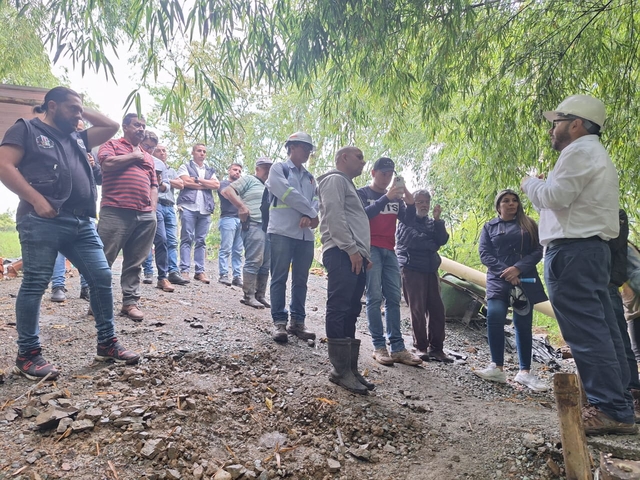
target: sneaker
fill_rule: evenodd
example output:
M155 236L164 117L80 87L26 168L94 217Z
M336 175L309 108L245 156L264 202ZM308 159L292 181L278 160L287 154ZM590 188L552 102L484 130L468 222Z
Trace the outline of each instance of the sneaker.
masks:
M186 279L177 272L172 272L168 274L168 279L170 283L180 285L185 285L190 283L188 272L186 275Z
M13 369L15 373L23 375L27 378L35 381L40 380L48 375L49 375L48 380L55 380L59 375L59 371L52 364L45 360L41 354L41 349L37 348L25 354L18 354L16 360L16 364Z
M98 343L97 348L97 353L95 359L102 362L111 361L119 363L124 363L129 365L138 363L140 355L132 351L127 350L115 337L106 343Z
M204 272L200 273L196 273L194 276L194 280L200 281L201 282L205 284L210 284L210 279L206 276Z
M229 280L227 275L220 275L219 278L218 282L226 286L231 286L232 284L233 283Z
M396 363L400 363L411 366L417 366L422 364L422 360L418 357L409 352L409 351L405 349L398 352L391 352L391 359Z
M374 351L372 356L374 360L382 365L389 366L393 366L394 361L389 354L386 347L382 347Z
M90 291L88 286L86 287L81 287L80 295L80 299L87 300L85 301L90 301Z
M50 299L53 302L64 302L66 299L66 294L65 296L66 289L63 287L53 287Z
M153 284L153 274L149 273L148 274L144 274L143 283L146 284Z
M549 388L546 384L533 374L529 372L520 371L514 378L514 381L523 385L535 392L546 392Z
M232 284L234 286L243 287L243 282L241 277L233 277Z
M582 408L582 418L586 435L602 435L606 434L629 435L636 434L638 431L635 423L625 423L614 420L596 407L592 405L587 405Z
M156 288L163 290L165 292L174 292L175 289L169 281L169 280L165 278L163 279L159 279L157 283Z
M503 370L498 369L495 363L490 363L488 367L484 369L480 370L474 370L473 373L482 378L491 381L499 383L507 383L506 375Z

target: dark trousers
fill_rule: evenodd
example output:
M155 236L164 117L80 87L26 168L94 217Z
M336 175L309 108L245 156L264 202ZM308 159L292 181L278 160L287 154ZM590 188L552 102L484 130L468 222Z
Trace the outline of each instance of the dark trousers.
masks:
M358 274L352 272L351 262L348 254L335 246L323 253L323 262L328 274L328 283L327 290L328 294L326 306L326 330L327 338L355 338L356 323L362 308L361 301L366 282L366 275L365 270Z
M628 386L629 389L640 390L640 383L638 371L638 367L632 347L627 324L624 314L624 308L618 287L614 285L609 285L609 293L613 310L616 318L624 346L627 363L628 363L630 372L630 380Z
M442 352L445 335L445 309L440 294L440 286L438 277L436 273L424 273L405 268L401 268L404 297L410 308L413 336L413 345L417 350L425 351L429 348L436 352Z
M636 318L628 321L628 330L630 338L632 350L634 353L637 362L640 363L640 318Z
M597 240L568 243L547 249L545 259L545 279L551 301L562 335L570 347L589 402L617 421L634 424L633 399L627 388L629 381L629 368L621 335L611 304L608 290L610 263L610 251L606 243Z

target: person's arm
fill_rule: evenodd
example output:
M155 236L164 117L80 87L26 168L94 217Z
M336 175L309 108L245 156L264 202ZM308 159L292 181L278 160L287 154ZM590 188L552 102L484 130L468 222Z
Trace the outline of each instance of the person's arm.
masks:
M536 265L541 261L543 254L543 247L539 243L535 245L529 253L525 255L517 262L513 266L521 272L531 271L529 270L535 269Z
M219 191L220 194L232 203L238 210L238 215L241 221L245 222L249 214L249 210L233 187L230 185Z
M93 173L94 179L97 185L102 185L103 178L102 173L100 166L95 160L92 153L90 152L89 151L88 156L90 165Z
M201 185L202 185L204 189L218 190L220 185L220 183L215 174L209 179L199 179L200 186Z
M86 132L88 143L87 150L104 143L112 138L117 132L119 128L119 124L93 109L85 108L83 113L83 117L90 122L92 126L87 129Z
M397 244L405 246L409 248L417 250L438 251L439 246L430 235L421 232L414 227L404 224L398 225Z
M144 152L138 147L134 147L134 151L128 154L122 155L116 155L112 142L108 142L103 144L100 148L98 156L99 162L103 172L112 172L122 170L136 164L141 165L145 163Z
M345 213L344 204L346 196L347 181L341 175L331 175L322 181L322 200L324 212L324 217L323 221L326 222L330 237L335 242L337 247L350 255L358 253L358 247L349 227Z
M270 193L276 197L281 202L285 204L289 207L297 211L302 215L312 219L318 217L318 211L312 207L311 202L302 194L290 184L288 179L284 176L282 163L276 163L270 170L268 178L265 183Z
M152 186L150 190L150 197L152 209L155 211L157 207L158 197L158 186L156 185L157 186Z
M171 187L176 189L181 190L184 188L184 183L181 178L180 178L173 172L170 174L174 176L169 181Z
M20 198L33 206L37 215L44 218L52 218L57 216L57 212L43 196L29 184L17 168L24 156L24 149L19 146L10 144L0 145L0 180L8 189L17 194Z

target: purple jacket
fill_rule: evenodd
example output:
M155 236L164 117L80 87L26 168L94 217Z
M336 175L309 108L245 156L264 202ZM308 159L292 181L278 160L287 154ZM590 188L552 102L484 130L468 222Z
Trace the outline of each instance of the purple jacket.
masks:
M482 263L487 267L486 284L486 299L498 299L508 302L511 284L500 277L503 270L513 265L521 271L520 278L536 278L536 283L521 283L522 288L532 304L539 303L548 300L535 266L542 260L543 248L539 243L532 247L530 234L519 226L515 220L504 221L498 217L484 224L480 239L479 252Z

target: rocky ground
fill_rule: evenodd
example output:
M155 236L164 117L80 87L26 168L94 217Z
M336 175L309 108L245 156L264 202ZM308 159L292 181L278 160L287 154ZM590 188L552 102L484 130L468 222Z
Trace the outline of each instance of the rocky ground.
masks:
M45 356L64 372L56 382L39 384L10 373L16 353L14 303L21 279L0 282L0 367L8 372L0 389L0 479L264 479L279 478L304 479L539 479L562 478L562 457L553 394L535 394L515 384L499 385L482 381L471 372L489 362L488 348L482 327L464 327L458 322L448 322L447 348L469 357L452 365L429 362L420 367L397 365L391 368L374 363L364 315L358 323L359 336L363 339L361 369L377 387L369 397L350 394L327 381L329 366L323 328L326 281L321 275L311 275L308 305L308 324L319 336L313 346L292 337L287 345L276 345L270 338L270 314L239 304L239 288L193 283L168 294L144 284L142 309L147 317L139 324L118 316L117 335L127 346L144 354L139 365L131 367L95 363L95 332L91 317L86 316L87 302L80 300L77 274L67 282L69 300L57 305L44 298L40 326ZM511 379L517 371L514 355L507 356ZM537 364L543 378L549 381L552 372ZM404 331L409 334L407 309L403 307ZM559 361L563 370L571 370L571 362ZM119 283L117 263L113 282Z

